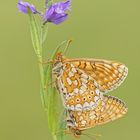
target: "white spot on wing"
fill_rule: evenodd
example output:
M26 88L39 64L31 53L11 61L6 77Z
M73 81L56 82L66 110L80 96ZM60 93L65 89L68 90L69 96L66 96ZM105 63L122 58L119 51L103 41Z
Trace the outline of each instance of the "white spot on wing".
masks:
M79 90L77 87L75 90L74 88L74 93L78 94Z
M68 73L69 77L75 76L74 75L71 71Z
M94 109L95 108L95 104L92 100L90 103L91 108Z
M82 111L82 105L81 104L78 104L75 106L75 110L78 111Z
M75 68L73 66L72 71L74 73L76 73L77 72Z
M84 91L80 89L79 91L81 95L82 93L83 95Z
M80 122L82 123L80 124L85 125L86 123L86 121L84 120Z
M94 81L94 84L97 88L99 86L96 81Z
M72 83L71 79L69 78L67 78L67 81L70 86Z
M83 109L86 110L90 110L90 106L88 102L85 102L83 106Z
M82 82L82 84L86 89L87 87L87 85L86 84Z
M120 73L123 73L124 69L123 69L119 67L118 70Z
M98 96L100 92L99 89L95 88L97 89L95 91Z
M81 77L85 79L88 79L88 75L84 74L81 74Z
M99 99L99 96L95 96L94 99L96 103Z
M88 81L87 79L81 78L81 81L85 83L89 82Z
M96 118L96 116L97 115L94 114L90 115L90 119L92 119L92 120Z
M83 86L81 86L80 89L83 90L84 93L86 90L87 89Z
M69 109L74 110L74 105L73 105L69 107Z

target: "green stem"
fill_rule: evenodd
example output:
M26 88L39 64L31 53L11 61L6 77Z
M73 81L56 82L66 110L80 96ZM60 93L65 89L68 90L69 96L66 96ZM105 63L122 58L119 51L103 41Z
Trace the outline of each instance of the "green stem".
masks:
M53 135L53 140L57 140L57 136L55 135Z
M54 140L57 140L57 138L55 134L57 126L56 113L55 106L56 108L56 95L55 88L52 86L48 86L47 89L45 89L46 83L47 80L47 84L52 81L52 66L50 66L47 68L44 67L42 62L43 58L43 45L47 37L47 28L41 26L37 19L36 19L32 13L32 12L29 8L29 14L30 26L31 36L33 47L37 56L37 57L39 64L40 79L41 87L40 86L41 92L41 96L43 103L45 111L47 114L49 127L52 133L52 136ZM47 69L47 74L46 72Z
M44 90L44 71L42 63L41 65L42 61L42 58L38 58L39 62L39 68L40 74L41 80L40 78L41 82L41 85Z

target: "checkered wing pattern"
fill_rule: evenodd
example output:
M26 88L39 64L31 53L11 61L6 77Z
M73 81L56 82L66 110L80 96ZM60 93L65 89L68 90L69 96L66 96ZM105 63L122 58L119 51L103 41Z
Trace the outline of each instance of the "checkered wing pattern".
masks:
M67 121L67 125L72 128L76 130L83 130L94 127L97 125L102 125L115 120L122 117L126 114L128 109L125 104L124 102L119 99L115 97L104 95L103 96L102 100L101 100L99 105L94 110L79 112L74 111L70 110L68 111L70 118L71 119Z
M70 62L76 67L77 67L82 70L93 78L99 85L100 92L101 91L105 93L114 89L118 87L125 79L128 73L128 69L124 64L117 62L105 60L99 59L88 59L82 58L80 59L66 59L65 62Z
M66 108L67 109L75 111L92 110L98 105L102 95L100 94L100 90L98 89L98 85L96 81L91 76L86 74L83 70L80 69L75 67L73 64L69 63L64 63L63 65L62 72L61 76L57 79L57 82L58 88L62 96L63 101Z
M62 97L63 102L66 109L68 113L67 125L70 129L76 135L78 134L76 130L79 132L86 129L91 128L97 125L101 125L117 119L123 116L127 113L127 108L124 102L117 98L104 94L116 88L123 82L126 77L128 73L128 69L124 64L116 62L104 60L79 58L80 59L69 59L65 58L60 54L59 54L54 64L53 69L53 73L56 77L57 81L56 80L56 85Z

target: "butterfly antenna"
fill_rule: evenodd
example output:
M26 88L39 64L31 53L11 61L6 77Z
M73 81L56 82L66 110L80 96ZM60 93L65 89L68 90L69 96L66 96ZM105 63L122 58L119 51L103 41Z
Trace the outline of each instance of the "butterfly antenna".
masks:
M61 133L68 134L74 134L68 130L61 130L54 133L57 135L60 135Z
M53 64L53 61L48 59L49 60L41 61L43 62L39 61L39 63L44 64L49 64L47 65L52 64Z
M72 39L68 40L65 48L63 54L66 54L69 47L72 41Z
M64 46L62 45L64 44L68 41L66 40L62 41L56 48L57 50L61 48L60 47Z

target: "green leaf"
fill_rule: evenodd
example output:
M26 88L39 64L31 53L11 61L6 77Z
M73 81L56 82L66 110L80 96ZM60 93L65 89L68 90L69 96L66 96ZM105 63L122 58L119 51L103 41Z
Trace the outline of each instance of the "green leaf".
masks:
M47 39L48 29L48 24L44 24L46 25L42 25L41 30L41 44L43 47Z
M46 82L47 86L46 88L47 94L46 92L47 96L46 95L47 99L46 97L47 103L47 107L48 111L47 109L48 116L48 120L49 128L51 129L52 133L55 133L56 132L57 124L57 120L56 115L57 117L56 112L56 108L57 104L56 106L57 98L56 100L57 94L57 92L55 88L53 87L52 82L53 82L52 79L52 65L49 65L47 73L47 78Z
M57 128L58 131L57 136L57 140L63 140L65 135L66 125L66 120L65 122L66 118L66 109L62 115L61 117L60 115L60 120L58 126L58 130Z
M34 14L30 11L32 10L28 9L29 12L28 16L29 14L30 28L31 36L33 47L35 51L35 52L39 58L40 56L41 58L41 52L42 54L41 48L42 50L41 45L40 38L41 28L40 24L39 24L34 16Z
M47 112L48 108L47 107L47 100L45 99L46 97L45 98L46 94L46 91L43 87L41 83L40 88L40 93L42 104L43 107L45 112Z
M52 64L48 64L47 71L46 75L45 73L46 81L45 79L46 91L45 100L47 103L47 110L48 108L47 112L48 120L49 127L51 130L53 135L56 135L58 126L59 122L58 124L58 120L57 109L58 111L57 104L58 99L57 97L58 93L55 87L53 87L55 81L53 81L52 74L53 65ZM61 46L65 43L67 42L65 41L64 41L59 45L57 46L55 51L54 52L51 57L51 59L53 62L56 57L56 55L60 49Z

